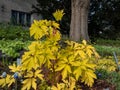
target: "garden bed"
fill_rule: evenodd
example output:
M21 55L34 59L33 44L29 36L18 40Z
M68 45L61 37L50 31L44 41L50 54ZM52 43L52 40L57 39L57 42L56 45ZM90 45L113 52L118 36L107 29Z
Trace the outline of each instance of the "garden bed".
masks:
M116 90L116 86L112 84L107 82L108 81L102 80L101 80L97 79L99 80L95 80L95 82L93 86L91 88L84 85L82 85L82 89L85 90Z

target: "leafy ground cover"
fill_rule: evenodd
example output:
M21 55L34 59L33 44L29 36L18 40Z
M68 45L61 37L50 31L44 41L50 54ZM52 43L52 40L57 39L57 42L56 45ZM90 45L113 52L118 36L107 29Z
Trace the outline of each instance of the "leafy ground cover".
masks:
M27 46L32 42L30 41L26 41L24 42L20 40L0 40L0 49L3 54L7 56L15 58L16 57L20 57L20 51L23 50L27 50L28 49Z
M32 40L32 38L30 38L29 31L29 30L30 29L19 26L16 26L8 24L4 24L0 23L0 40L20 40L24 41L28 40Z

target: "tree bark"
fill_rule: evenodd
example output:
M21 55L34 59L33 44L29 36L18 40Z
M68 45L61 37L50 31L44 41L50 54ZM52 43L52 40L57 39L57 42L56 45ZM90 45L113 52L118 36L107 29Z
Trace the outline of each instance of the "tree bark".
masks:
M75 41L79 41L79 40L83 39L87 41L89 41L88 30L88 14L89 8L90 0L71 0L71 4L72 10L71 18L70 33L70 39Z

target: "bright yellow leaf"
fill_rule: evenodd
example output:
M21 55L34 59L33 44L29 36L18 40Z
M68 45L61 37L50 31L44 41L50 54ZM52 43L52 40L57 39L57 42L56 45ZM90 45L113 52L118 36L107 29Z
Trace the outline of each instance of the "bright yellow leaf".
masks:
M23 86L21 90L27 90L25 89L30 90L31 88L31 87L35 90L36 90L36 85L37 87L36 80L35 78L28 78L26 79L22 82Z
M51 90L64 90L65 88L65 84L64 83L60 83L58 84L57 82L57 86L52 86Z
M56 20L56 21L60 21L65 13L64 14L64 10L55 10L57 11L53 13L53 15Z
M35 90L36 90L37 86L36 79L32 78L32 88Z
M39 20L41 21L34 20L34 22L30 28L30 36L34 36L34 39L38 40L39 39L46 35L47 34L48 34L47 30L48 32L48 27L46 26L46 22L48 21L44 20Z
M81 42L85 45L87 45L87 44L86 40L84 40Z
M31 86L32 82L31 78L27 78L29 79L25 79L22 83L23 85L21 90L30 90L30 89L32 85Z
M14 64L9 66L9 68L11 71L12 72L17 72L21 71L21 66L17 65L19 66L15 65L15 62Z
M0 86L5 87L7 84L8 87L12 85L14 82L15 84L15 79L10 75L8 73L6 78L1 78L0 81Z
M83 72L81 80L83 82L89 86L92 87L93 83L94 83L94 79L96 79L97 78L93 70L87 69L87 70Z
M43 75L41 74L41 70L36 70L34 75L35 79L37 77L41 80L43 80Z

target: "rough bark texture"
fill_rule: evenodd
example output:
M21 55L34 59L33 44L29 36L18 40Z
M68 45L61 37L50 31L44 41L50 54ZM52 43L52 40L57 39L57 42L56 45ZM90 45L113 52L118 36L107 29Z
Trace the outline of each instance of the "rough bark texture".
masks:
M80 39L84 39L88 41L89 41L88 30L88 14L89 8L90 0L71 0L72 13L71 18L70 34L70 39L75 41L79 41Z

